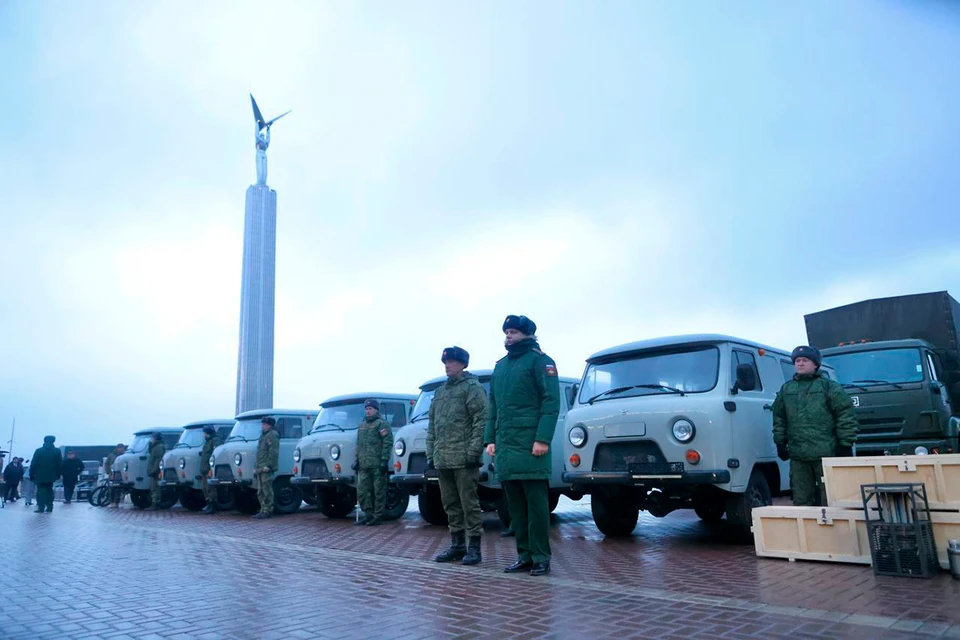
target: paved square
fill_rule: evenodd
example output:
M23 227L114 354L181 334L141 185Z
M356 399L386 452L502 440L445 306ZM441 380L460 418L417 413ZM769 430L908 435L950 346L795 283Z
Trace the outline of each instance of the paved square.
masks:
M753 547L725 541L724 530L703 524L690 512L677 512L661 520L644 514L631 539L605 539L592 523L588 498L577 503L564 498L552 520L553 572L544 578L503 574L501 569L515 559L514 539L502 538L495 514L486 514L481 566L439 565L431 559L448 545L447 531L423 523L413 502L403 519L378 527L354 527L351 520L331 521L310 507L294 515L259 522L235 513L206 516L175 508L167 512L97 509L84 503L56 504L54 514L39 515L17 502L0 511L0 590L0 638L239 638L443 638L447 637L576 638L607 637L661 638L836 637L873 638L960 637L960 583L945 573L933 579L876 578L869 567L755 558Z

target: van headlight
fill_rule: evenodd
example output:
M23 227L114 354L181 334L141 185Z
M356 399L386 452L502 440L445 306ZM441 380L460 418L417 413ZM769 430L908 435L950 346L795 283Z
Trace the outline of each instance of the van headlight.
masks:
M301 458L301 451L299 447L294 450L293 455L293 460L295 463L299 463Z
M693 439L695 435L695 429L693 424L689 420L683 419L679 419L672 425L672 432L673 436L678 442L687 443Z
M568 442L575 447L579 448L584 446L587 440L587 432L582 426L575 426L568 432Z
M128 462L124 462L123 467L123 471L126 472L129 470L129 464Z
M405 454L405 441L401 438L396 441L394 450L397 457L401 457Z
M237 467L241 466L241 465L243 458L241 453L237 453L234 457L234 463Z
M333 444L330 449L330 457L335 461L339 459L341 454L341 450L339 445Z
M178 464L178 465L181 470L185 469L186 463L185 458L180 458Z
M215 465L215 457L212 455L211 455L208 461L210 467L213 468Z

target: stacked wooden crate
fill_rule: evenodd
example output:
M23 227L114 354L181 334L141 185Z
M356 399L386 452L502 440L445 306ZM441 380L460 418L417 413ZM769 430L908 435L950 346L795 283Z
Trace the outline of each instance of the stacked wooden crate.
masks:
M944 570L949 568L947 550L949 540L960 539L960 454L916 456L912 455L836 458L824 458L823 463L827 507L797 507L775 506L755 508L753 512L753 530L757 556L870 564L871 556L860 486L867 484L898 483L923 483L926 488L939 563Z

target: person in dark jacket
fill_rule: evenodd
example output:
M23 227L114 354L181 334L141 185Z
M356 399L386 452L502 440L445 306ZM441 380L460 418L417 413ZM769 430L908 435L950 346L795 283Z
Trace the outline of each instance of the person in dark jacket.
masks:
M11 461L6 467L3 472L3 476L5 485L5 500L13 502L19 498L18 487L24 475L24 471L21 459L16 457L11 460Z
M53 503L53 484L61 477L62 457L61 452L54 446L55 436L49 435L44 438L43 446L37 449L33 456L29 470L29 479L37 485L37 506L36 513L52 513Z
M70 504L72 501L74 490L85 467L83 461L79 459L74 451L70 451L67 455L67 459L62 463L62 473L65 504Z

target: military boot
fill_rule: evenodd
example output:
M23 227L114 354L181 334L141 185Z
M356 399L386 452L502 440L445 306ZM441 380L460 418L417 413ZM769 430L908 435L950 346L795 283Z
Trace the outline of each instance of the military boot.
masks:
M466 556L463 559L461 563L464 565L473 565L481 563L481 536L470 536L468 540L468 547Z
M465 545L465 531L451 533L451 545L449 549L435 557L435 562L450 562L462 559L466 555L467 551Z

